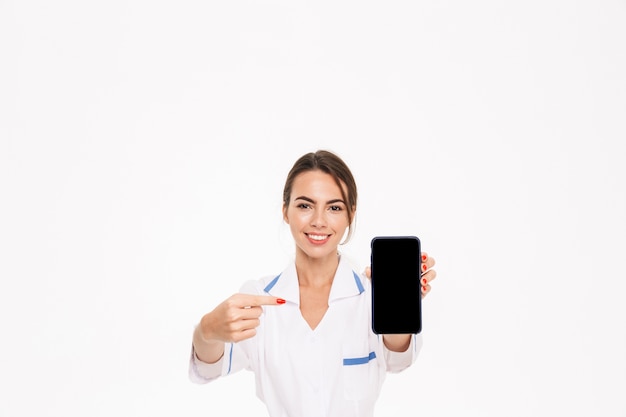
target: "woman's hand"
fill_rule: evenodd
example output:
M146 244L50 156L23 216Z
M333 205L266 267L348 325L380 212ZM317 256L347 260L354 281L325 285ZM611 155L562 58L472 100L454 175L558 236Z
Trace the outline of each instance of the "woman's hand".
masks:
M206 340L218 340L224 342L238 342L253 337L256 333L256 328L260 323L260 317L263 311L262 305L274 305L284 304L284 300L271 296L243 294L235 294L217 306L214 310L202 317L200 324L202 338Z
M223 354L225 342L238 342L253 337L256 333L256 328L260 323L260 317L263 311L262 305L277 305L284 304L285 300L271 296L243 294L235 294L220 304L212 311L203 316L194 333L193 344L197 357L204 362L213 363L219 360Z
M430 282L436 278L436 272L433 268L435 264L435 259L429 256L426 252L421 252L421 275L420 282L422 298L423 298L431 291L431 287ZM367 277L371 279L371 267L366 267L364 272Z
M422 299L430 292L431 288L430 282L436 278L436 272L433 268L435 264L435 259L429 256L426 252L422 252L421 255L421 280L420 280L422 295Z

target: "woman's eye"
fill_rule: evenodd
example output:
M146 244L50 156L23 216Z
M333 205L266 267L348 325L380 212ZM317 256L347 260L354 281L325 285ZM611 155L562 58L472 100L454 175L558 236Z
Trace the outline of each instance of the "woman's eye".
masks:
M301 209L305 209L310 208L310 205L305 203L301 203L296 206Z
M331 206L330 209L332 211L341 211L342 209L342 207L340 206Z

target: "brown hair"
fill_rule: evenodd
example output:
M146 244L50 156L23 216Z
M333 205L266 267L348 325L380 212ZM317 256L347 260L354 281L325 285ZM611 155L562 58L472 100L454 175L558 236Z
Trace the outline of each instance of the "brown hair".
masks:
M308 153L300 157L295 163L288 174L283 191L283 203L285 208L289 206L293 184L295 179L299 174L310 171L319 170L332 176L339 187L344 201L346 201L347 207L349 226L348 235L343 243L347 242L353 234L353 221L357 203L357 186L351 171L342 159L333 153L325 150L319 150L317 151ZM342 183L346 186L345 192Z

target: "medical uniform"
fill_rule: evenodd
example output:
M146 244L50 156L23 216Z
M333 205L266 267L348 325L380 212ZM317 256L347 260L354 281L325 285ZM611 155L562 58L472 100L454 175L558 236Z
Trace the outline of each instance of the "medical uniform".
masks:
M299 311L299 287L295 264L291 264L280 275L246 283L241 289L243 293L271 295L285 299L285 305L264 306L256 336L238 343L225 343L224 357L214 364L207 364L198 359L192 349L189 370L190 379L197 383L206 383L242 369L252 370L255 374L257 395L266 405L271 417L362 417L373 416L374 407L387 371L398 372L408 367L414 362L422 344L421 335L413 335L408 349L404 352L392 352L385 348L382 337L371 331L371 299L369 279L354 272L347 261L341 258L332 284L326 313L316 328L312 330Z

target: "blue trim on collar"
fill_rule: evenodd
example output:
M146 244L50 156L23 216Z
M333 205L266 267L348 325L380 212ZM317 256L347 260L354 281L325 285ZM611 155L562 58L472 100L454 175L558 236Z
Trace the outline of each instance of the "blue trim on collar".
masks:
M353 270L353 274L358 290L359 290L359 294L363 293L365 291L363 286L360 280L360 278Z
M274 286L275 285L282 274L280 274L274 278L264 289L264 291L269 293L269 292Z

